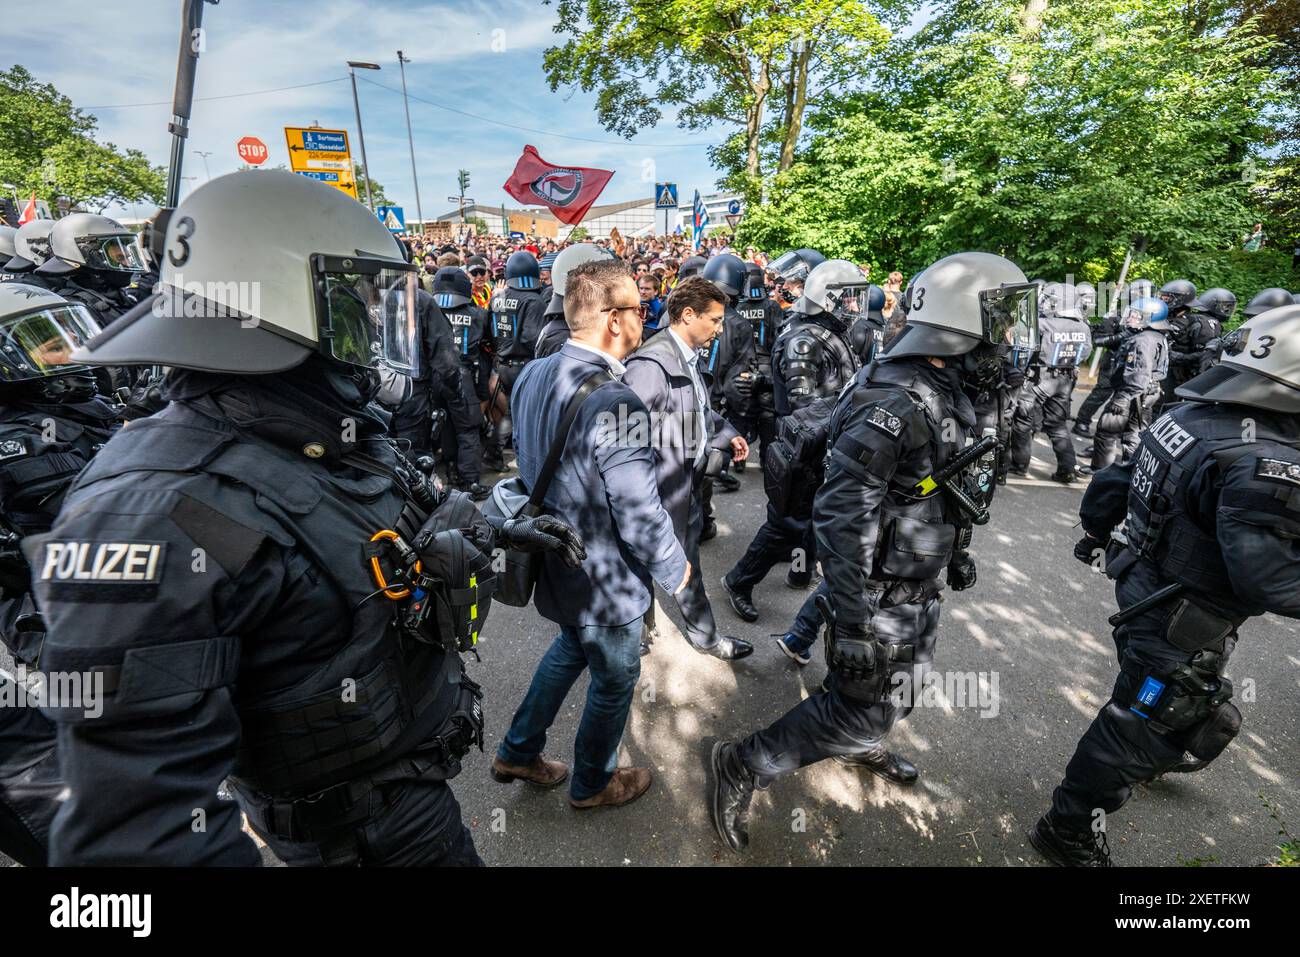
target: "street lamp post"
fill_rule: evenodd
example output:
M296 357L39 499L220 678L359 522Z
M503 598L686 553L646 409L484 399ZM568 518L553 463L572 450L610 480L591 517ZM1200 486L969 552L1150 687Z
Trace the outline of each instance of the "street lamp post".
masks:
M378 64L356 61L347 61L351 83L358 130L358 137L361 149L363 173L365 181L367 204L373 212L375 208L372 195L370 178L360 111L354 68L377 70L382 69Z
M397 54L401 73L406 123L408 131L408 142L410 149L412 172L417 210L417 215L423 231L424 224L418 184L418 179L414 149L412 129L410 119L404 68L405 63L410 62L409 58L405 58L402 51L398 49Z
M195 150L193 151L203 159L206 177L209 182L211 178L208 164L208 157L213 153L210 151L203 151Z

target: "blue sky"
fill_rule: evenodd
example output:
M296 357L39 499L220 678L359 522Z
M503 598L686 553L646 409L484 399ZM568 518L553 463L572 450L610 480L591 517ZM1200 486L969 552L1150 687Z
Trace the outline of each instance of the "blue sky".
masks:
M556 42L554 9L538 0L444 0L434 3L367 0L224 0L204 10L207 48L200 61L184 174L198 178L185 183L182 194L207 178L202 150L212 177L240 168L235 142L248 133L259 137L270 147L269 165L288 162L282 127L311 125L348 129L359 157L346 59L380 63L382 71L357 71L367 151L374 176L411 217L415 208L396 49L413 61L405 67L410 95L513 125L552 132L526 132L470 118L412 99L411 112L423 208L427 218L449 209L459 167L471 170L471 197L482 203L517 205L500 188L527 142L550 162L608 168L617 171L599 202L615 202L652 195L655 180L677 181L683 196L713 187L717 175L707 160L706 147L726 135L723 126L701 136L678 130L669 112L659 126L627 141L604 131L595 120L594 97L575 90L549 91L541 68L543 49ZM154 163L166 164L171 141L167 132L179 34L178 0L125 0L114 4L69 0L46 0L5 10L0 45L0 65L22 64L98 118L100 140L142 149ZM301 88L250 96L230 95L294 86ZM144 209L117 211L123 216L148 214Z

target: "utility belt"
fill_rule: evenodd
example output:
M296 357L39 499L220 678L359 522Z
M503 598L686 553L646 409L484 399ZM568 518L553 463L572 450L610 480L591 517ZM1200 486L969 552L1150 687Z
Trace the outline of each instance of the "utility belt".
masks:
M516 359L512 358L498 357L495 364L499 368L511 368L520 367L526 364L530 360L526 359Z
M356 826L372 815L370 795L378 787L416 778L424 780L448 780L459 774L461 758L476 746L482 752L484 722L481 687L462 673L455 708L433 735L416 750L392 765L373 774L344 782L298 799L277 798L254 791L253 815L264 830L282 840L295 843L322 841L336 834L339 829Z
M891 577L869 577L866 584L867 593L878 597L874 603L877 607L886 608L909 604L922 604L937 596L943 589L943 583L937 578L919 579L906 579Z
M1238 733L1241 725L1241 713L1231 702L1233 687L1231 681L1221 675L1223 656L1216 651L1200 651L1188 662L1180 664L1169 671L1147 672L1128 706L1130 712L1149 722L1151 730L1162 736L1180 736L1175 743L1201 761L1210 762L1223 751Z
M1050 376L1058 378L1062 377L1073 378L1077 378L1078 374L1078 369L1074 366L1063 366L1061 367L1044 367L1043 371Z

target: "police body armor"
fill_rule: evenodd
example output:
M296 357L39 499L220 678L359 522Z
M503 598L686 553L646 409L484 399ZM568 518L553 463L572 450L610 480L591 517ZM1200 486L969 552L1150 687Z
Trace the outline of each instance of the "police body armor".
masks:
M1092 342L1091 328L1086 321L1045 315L1039 317L1040 351L1043 369L1057 370L1061 374L1072 374L1090 353Z
M790 415L795 404L818 396L835 395L854 377L860 367L859 361L844 337L818 322L801 314L794 314L774 345L772 362L774 400L777 416Z
M1254 613L1243 607L1228 588L1231 580L1214 533L1203 530L1185 510L1188 483L1212 457L1221 472L1240 457L1253 454L1267 458L1269 445L1300 448L1296 438L1273 433L1263 423L1263 416L1257 418L1253 441L1244 440L1241 416L1224 414L1213 404L1188 402L1162 413L1143 433L1134 456L1124 535L1126 542L1122 554L1113 549L1106 571L1117 579L1140 558L1158 566L1161 576L1182 583L1199 597L1207 598L1227 614L1242 617ZM1300 501L1300 486L1285 492L1293 501ZM1232 507L1231 492L1225 492L1220 506Z
M373 786L368 777L403 759L451 778L473 739L481 743L481 727L456 738L450 724L457 715L476 710L477 687L464 676L459 656L435 640L419 640L398 627L397 604L378 594L363 550L377 530L398 528L408 503L395 480L397 455L388 441L368 441L364 447L369 465L350 473L320 466L174 402L162 413L137 423L104 449L77 482L77 488L138 472L155 476L151 488L172 490L177 500L169 518L234 578L268 540L280 546L298 578L285 582L283 616L254 623L244 637L206 637L157 649L177 658L168 668L190 683L184 690L237 684L236 705L243 730L232 780L237 786L284 802L270 819L280 835L293 840L305 796L327 816L334 802L320 800L326 789L345 805L356 804L354 789ZM145 699L178 693L163 676L127 675L125 665L113 682ZM307 671L291 684L284 684L286 648ZM350 621L340 628L339 609L350 609Z
M524 340L524 314L530 302L540 301L540 293L534 290L517 290L502 284L493 294L490 307L497 358L502 363L512 365L525 363L534 357L534 342Z

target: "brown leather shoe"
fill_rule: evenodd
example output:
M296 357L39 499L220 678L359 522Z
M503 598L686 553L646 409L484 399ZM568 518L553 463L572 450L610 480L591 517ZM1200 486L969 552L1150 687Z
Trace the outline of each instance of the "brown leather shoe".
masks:
M548 789L555 788L566 780L569 774L568 766L560 762L547 760L539 755L530 765L514 765L503 762L499 757L494 756L490 770L491 778L500 783L510 783L517 779L525 781L539 788Z
M570 795L569 802L573 808L580 810L598 807L616 807L626 805L643 795L649 788L652 781L650 768L632 767L616 769L608 785L600 793L576 802Z

